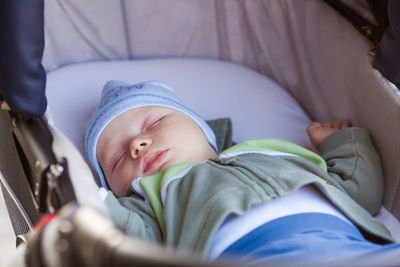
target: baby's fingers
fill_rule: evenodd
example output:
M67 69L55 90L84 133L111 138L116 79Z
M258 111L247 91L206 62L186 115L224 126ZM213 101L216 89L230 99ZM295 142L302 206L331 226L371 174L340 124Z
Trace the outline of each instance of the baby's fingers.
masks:
M315 121L311 123L308 127L309 128L313 128L320 127L323 125L319 122Z
M346 121L342 122L340 124L340 129L342 129L347 128L351 126L350 122Z
M338 129L336 130L340 129L339 126L340 128L340 123L337 121L332 121L328 122L324 122L323 121L322 126L327 128Z
M332 121L331 126L331 128L339 130L337 129L340 129L340 123L337 121Z
M322 125L323 127L332 128L332 122L323 122Z

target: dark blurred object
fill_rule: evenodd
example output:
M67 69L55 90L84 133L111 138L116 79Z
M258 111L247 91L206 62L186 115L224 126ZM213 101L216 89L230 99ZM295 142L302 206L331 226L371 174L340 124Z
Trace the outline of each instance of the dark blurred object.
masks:
M10 111L0 110L0 137L1 141L0 152L0 182L6 202L9 213L16 236L26 234L44 213L54 213L58 210L65 204L75 199L75 195L68 172L68 163L66 159L57 159L53 152L53 136L48 125L45 117L37 117L25 118L25 116L19 116Z
M223 262L205 262L197 255L186 253L178 252L172 248L168 248L142 241L127 235L120 231L108 217L94 209L86 206L80 207L71 203L62 208L56 218L49 223L40 231L34 232L28 239L25 256L26 266L33 267L47 267L56 266L73 267L77 266L86 267L102 266L106 267L143 266L183 267L188 266L197 267L236 266L231 262L227 263Z
M387 8L389 25L386 29L377 49L375 55L373 65L379 70L391 81L400 87L400 1L396 0L389 0Z
M389 80L399 87L400 83L400 1L396 0L367 0L368 4L377 24L373 24L364 18L350 7L338 0L323 0L334 8L346 18L361 33L373 43L375 47L373 51L374 56L373 65L378 70Z
M44 48L44 11L43 0L1 0L0 6L0 98L3 98L14 112L29 115L39 116L44 114L47 106L47 102L45 94L46 74L41 62Z

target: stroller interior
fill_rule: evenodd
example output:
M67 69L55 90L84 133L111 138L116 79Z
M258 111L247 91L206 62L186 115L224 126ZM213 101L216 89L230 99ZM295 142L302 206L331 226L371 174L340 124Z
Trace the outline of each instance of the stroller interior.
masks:
M132 84L148 80L161 80L173 87L182 99L206 120L231 117L235 142L268 137L285 139L315 151L305 130L310 121L349 120L353 125L368 128L381 155L385 182L384 198L380 212L374 216L387 226L396 242L400 242L400 169L398 165L400 158L400 91L396 85L400 85L400 5L397 1L247 0L221 0L115 1L37 0L26 3L8 0L2 2L0 99L2 109L0 113L0 181L8 211L19 246L13 258L13 266L130 266L134 264L156 266L211 266L215 264L197 260L126 236L116 228L107 216L107 210L98 195L98 185L85 160L83 145L85 125L99 100L102 87L108 80L121 80ZM379 265L383 259L361 259L354 265L371 266ZM46 226L35 226L47 214L57 214Z

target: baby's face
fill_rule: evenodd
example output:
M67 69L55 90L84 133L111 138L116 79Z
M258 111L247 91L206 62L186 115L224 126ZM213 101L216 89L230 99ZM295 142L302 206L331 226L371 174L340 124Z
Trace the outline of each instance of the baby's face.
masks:
M164 107L144 107L131 110L122 114L112 121L105 129L101 135L97 147L97 158L107 181L113 192L118 196L123 196L128 186L135 178L143 176L148 176L159 172L174 164L201 161L217 156L215 152L209 144L204 134L198 125L183 113Z

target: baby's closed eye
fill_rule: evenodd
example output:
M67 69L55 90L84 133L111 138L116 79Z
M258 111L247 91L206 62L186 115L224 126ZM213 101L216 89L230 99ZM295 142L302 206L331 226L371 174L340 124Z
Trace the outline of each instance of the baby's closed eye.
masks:
M146 122L144 127L144 131L150 130L151 129L160 123L165 117L166 116L158 116L160 117L156 117L151 119Z
M112 162L111 167L111 171L112 173L119 164L122 160L123 158L126 154L126 152L121 150L114 154L114 155L111 162Z

